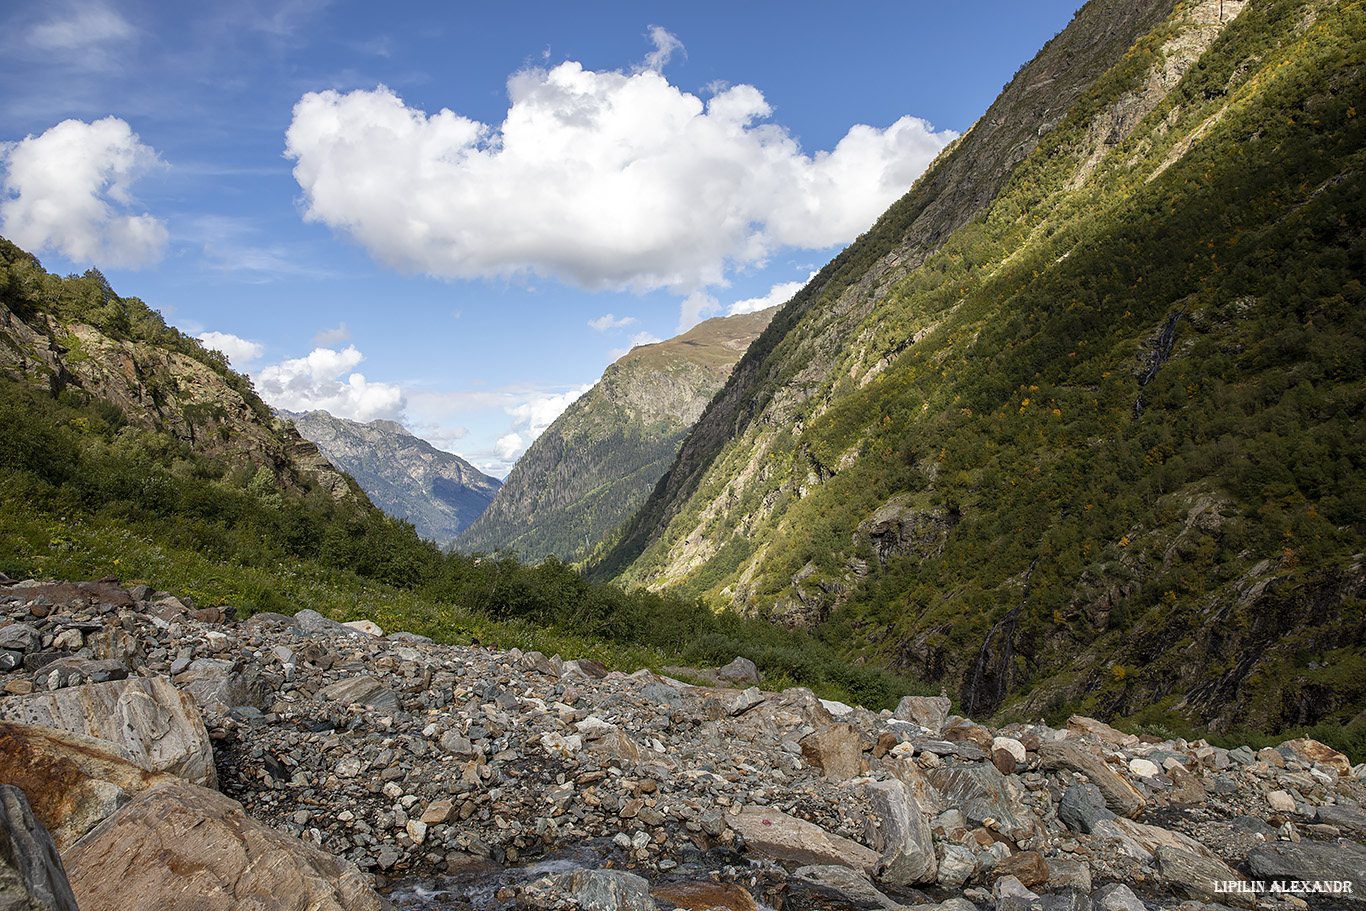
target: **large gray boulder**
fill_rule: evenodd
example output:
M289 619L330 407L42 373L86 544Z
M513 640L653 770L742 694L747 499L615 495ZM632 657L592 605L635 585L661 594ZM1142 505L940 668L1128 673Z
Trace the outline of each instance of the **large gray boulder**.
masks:
M126 751L134 761L150 771L173 774L204 787L217 788L217 777L210 738L194 701L164 677L134 677L129 679L67 688L58 691L11 697L0 701L0 720L63 730L111 742Z
M1009 838L1017 840L1029 837L1033 831L1033 821L1022 805L1010 781L992 765L985 763L962 763L952 762L927 771L928 781L942 797L946 805L960 809L966 818L975 825L984 825L987 819L995 820L996 829Z
M68 875L81 911L233 911L238 908L260 911L377 911L385 905L362 873L337 858L247 816L239 802L174 778L142 794L85 836L65 853Z
M869 783L864 790L870 802L870 814L867 820L868 838L873 848L881 853L876 873L880 880L895 885L914 885L932 883L937 879L938 866L930 828L918 803L900 780L892 780Z
M1143 795L1098 756L1066 741L1055 741L1042 744L1037 752L1040 771L1053 771L1066 770L1085 774L1101 792L1109 809L1120 816L1132 819L1140 815L1147 803Z
M1338 839L1335 843L1279 842L1254 847L1248 856L1247 862L1254 878L1297 882L1352 883L1352 891L1336 893L1331 898L1366 903L1366 865L1366 847L1345 839Z
M54 841L43 825L35 817L24 794L18 787L0 783L0 908L9 909L41 908L47 911L77 911L77 905Z

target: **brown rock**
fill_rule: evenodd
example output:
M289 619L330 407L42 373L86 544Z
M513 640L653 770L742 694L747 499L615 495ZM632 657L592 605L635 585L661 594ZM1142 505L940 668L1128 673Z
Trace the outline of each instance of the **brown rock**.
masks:
M759 911L759 907L752 895L740 885L705 881L685 881L661 885L652 890L651 895L656 901L662 901L690 911L709 911L716 908L725 911Z
M956 718L948 722L941 731L941 739L950 742L966 742L978 747L989 755L992 750L993 738L990 732L982 726L966 719Z
M1069 732L1089 735L1114 746L1136 746L1139 742L1139 738L1134 735L1126 734L1096 719L1085 716L1073 715L1068 720L1066 727Z
M1040 853L1035 851L1021 851L998 861L985 876L988 884L1004 876L1014 876L1027 888L1033 889L1034 887L1048 882L1050 875L1048 864Z
M1008 775L1013 774L1016 768L1016 758L1010 751L1002 748L999 748L992 751L992 761L996 768L1004 775Z
M879 734L873 749L874 756L880 759L885 756L888 752L900 742L899 738L894 734L884 731Z
M181 908L198 911L340 909L347 911L378 911L383 903L362 874L333 856L248 817L239 803L215 792L174 779L142 794L72 847L65 857L70 881L82 911L168 911Z
M804 758L827 779L842 780L855 777L862 772L862 755L864 744L863 735L849 723L834 723L814 732L801 740L800 745Z
M193 700L162 677L130 679L68 688L49 693L38 693L0 701L0 719L68 731L108 741L127 751L133 761L154 772L166 772L207 787L217 788L217 778L210 738Z
M1319 763L1333 768L1342 776L1350 776L1352 767L1348 757L1326 745L1310 738L1303 738L1295 740L1287 741L1280 746L1288 749L1307 763Z
M68 847L133 796L172 777L148 771L134 762L130 754L113 743L79 734L37 726L0 722L0 780L23 790L36 818L48 830L60 852Z

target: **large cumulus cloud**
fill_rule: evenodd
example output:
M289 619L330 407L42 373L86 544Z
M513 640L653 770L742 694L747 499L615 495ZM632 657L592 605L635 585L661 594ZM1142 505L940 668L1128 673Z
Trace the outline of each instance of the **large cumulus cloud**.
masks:
M77 262L106 266L135 268L160 260L169 237L164 222L148 214L136 212L131 186L146 172L162 165L156 151L140 141L127 122L110 116L89 124L75 119L63 121L42 134L0 146L4 194L0 196L0 230L15 243L30 250L52 250Z
M907 115L885 129L855 125L832 151L808 155L783 127L768 121L771 110L760 90L746 84L726 88L705 101L672 85L653 68L633 73L588 71L572 60L550 69L527 69L508 80L510 106L503 124L492 127L444 109L433 115L408 107L391 89L309 92L296 104L285 144L306 204L306 217L352 237L380 261L404 271L465 278L537 273L590 289L667 289L682 294L725 282L728 270L763 261L779 248L820 248L850 241L907 188L954 134Z

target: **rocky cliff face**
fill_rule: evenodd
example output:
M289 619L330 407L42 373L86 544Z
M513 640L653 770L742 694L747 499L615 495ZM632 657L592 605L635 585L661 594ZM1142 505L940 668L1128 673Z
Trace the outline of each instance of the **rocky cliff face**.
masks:
M364 501L364 494L288 424L273 417L245 379L187 354L149 343L113 338L92 326L39 312L26 321L0 302L0 376L43 388L54 394L75 394L116 407L126 421L166 434L234 467L269 470L279 485L287 489L311 483L327 491L333 498Z
M822 701L803 688L766 692L742 660L719 672L745 689L690 685L649 672L612 673L596 662L489 648L442 645L420 636L332 621L311 611L238 620L143 586L10 580L0 575L0 767L10 842L47 845L46 865L9 851L0 859L3 887L69 897L64 908L380 908L379 883L397 906L655 911L660 908L924 908L934 911L1243 907L1332 909L1360 899L1344 885L1366 879L1366 767L1314 740L1295 739L1260 750L1127 734L1090 718L990 728L953 714L945 697L905 697L893 712ZM1271 880L1322 884L1272 894ZM217 793L201 773L217 767Z
M1351 676L1364 658L1357 600L1362 527L1342 505L1362 466L1316 436L1358 440L1359 374L1319 364L1320 345L1361 346L1360 292L1348 263L1360 255L1362 37L1350 4L1212 1L1187 4L1092 2L1018 75L990 111L865 235L821 271L754 344L684 443L672 468L595 573L631 584L670 588L816 630L855 653L946 684L979 713L1020 701L1025 712L1069 705L1116 716L1168 711L1224 726L1352 719L1366 704ZM1316 465L1340 465L1344 487L1323 488L1309 464L1294 478L1295 451ZM1332 545L1285 549L1284 509L1303 518L1306 538ZM1281 408L1294 409L1293 423L1276 423Z
M552 553L562 558L583 552L587 542L598 543L642 503L671 462L684 435L697 420L738 359L773 317L772 310L707 320L681 336L656 344L637 347L609 367L595 387L575 401L535 442L520 459L488 509L455 543L460 550L471 552L510 549L533 561Z
M374 504L390 516L411 521L420 536L444 546L471 524L490 504L501 484L455 454L442 452L393 421L378 420L363 424L332 416L324 411L283 413L303 437L316 445L327 459L353 477Z

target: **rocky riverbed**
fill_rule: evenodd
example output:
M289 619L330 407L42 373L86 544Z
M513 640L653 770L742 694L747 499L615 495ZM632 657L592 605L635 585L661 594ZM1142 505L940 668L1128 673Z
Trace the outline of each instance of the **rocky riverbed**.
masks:
M946 698L908 698L892 713L822 702L804 688L765 693L750 664L740 659L718 672L672 673L719 684L699 687L649 672L609 673L599 664L510 650L440 645L418 636L337 623L310 611L236 619L231 611L116 582L53 583L0 579L0 780L12 842L36 845L10 864L31 894L70 895L82 909L149 907L591 909L705 908L855 911L916 905L966 911L1132 911L1205 905L1278 908L1359 908L1366 893L1366 768L1311 740L1259 751L1126 735L1092 719L1075 717L1061 731L1039 724L992 729L952 715ZM61 862L40 863L44 836Z

